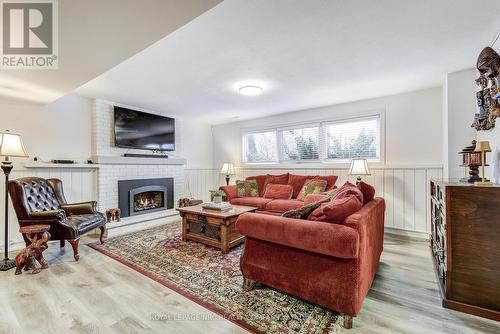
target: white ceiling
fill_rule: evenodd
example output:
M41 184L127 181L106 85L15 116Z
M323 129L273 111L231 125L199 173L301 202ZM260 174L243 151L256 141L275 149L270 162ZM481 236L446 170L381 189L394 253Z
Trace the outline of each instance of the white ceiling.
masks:
M193 19L222 0L150 0L146 1L130 0L59 0L58 4L59 28L59 68L55 70L0 70L0 95L41 103L49 103L75 89L152 44Z
M500 27L500 7L497 0L421 0L417 1L385 0L328 0L226 0L181 28L78 89L79 94L95 97L165 113L179 117L195 117L203 121L214 124L375 97L441 85L445 73L473 67L477 56L483 47L490 43ZM264 88L263 95L251 97L239 95L236 90L240 85L256 82Z

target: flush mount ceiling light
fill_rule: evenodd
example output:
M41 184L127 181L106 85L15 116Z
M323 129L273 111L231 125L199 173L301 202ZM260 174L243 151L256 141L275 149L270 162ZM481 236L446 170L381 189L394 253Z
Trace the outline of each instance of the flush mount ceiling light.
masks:
M239 93L246 96L253 96L260 95L263 91L263 89L261 87L253 85L246 85L248 86L243 86L239 88Z

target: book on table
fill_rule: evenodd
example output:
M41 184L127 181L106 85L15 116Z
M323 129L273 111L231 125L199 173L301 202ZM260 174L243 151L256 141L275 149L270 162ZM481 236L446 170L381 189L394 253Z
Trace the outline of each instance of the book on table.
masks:
M205 203L201 206L205 209L216 210L218 210L222 211L232 209L232 205L228 202L224 202L218 203L208 202L210 203Z

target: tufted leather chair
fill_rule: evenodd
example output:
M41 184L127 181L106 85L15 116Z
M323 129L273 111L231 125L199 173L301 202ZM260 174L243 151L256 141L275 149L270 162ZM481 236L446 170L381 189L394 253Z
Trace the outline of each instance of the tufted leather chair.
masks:
M93 201L72 204L68 204L64 195L62 183L59 179L46 179L35 177L26 177L10 181L9 184L9 191L17 216L20 226L36 224L46 224L50 225L51 240L60 240L60 246L64 247L64 241L68 240L73 249L75 261L79 260L78 248L79 238L86 233L98 227L101 229L100 241L103 242L102 238L106 228L105 226L106 220L104 215L96 210L97 203Z

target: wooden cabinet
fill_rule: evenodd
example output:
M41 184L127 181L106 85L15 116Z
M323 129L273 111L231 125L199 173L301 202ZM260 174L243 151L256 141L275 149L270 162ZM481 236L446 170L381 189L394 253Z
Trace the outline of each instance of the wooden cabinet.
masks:
M500 321L500 186L482 187L452 181L438 180L431 180L430 188L431 194L431 248L438 278L444 307Z

